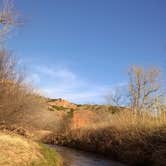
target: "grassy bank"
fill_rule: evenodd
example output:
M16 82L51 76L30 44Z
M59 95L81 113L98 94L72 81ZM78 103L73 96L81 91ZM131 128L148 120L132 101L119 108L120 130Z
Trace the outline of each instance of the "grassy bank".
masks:
M54 150L50 149L46 146L35 142L26 138L24 138L15 134L0 132L0 165L7 166L49 166L60 166L61 164L61 160L57 153Z
M48 143L57 144L68 146L84 150L89 151L100 153L108 156L113 159L126 163L130 165L137 165L164 166L166 162L166 140L165 142L166 134L166 124L165 113L161 114L161 116L155 117L144 114L145 115L135 115L128 111L115 114L111 114L101 115L99 113L93 114L94 118L89 118L89 122L87 122L88 116L83 126L83 119L81 120L73 121L74 114L70 121L72 123L81 123L80 128L78 124L73 125L78 127L76 128L72 128L73 124L68 124L67 129L63 132L59 132L53 135L47 136L44 141ZM80 119L84 117L79 112L80 116L79 117ZM103 116L101 121L99 117ZM98 122L93 120L98 119ZM83 111L82 114L86 112ZM78 119L78 113L77 116Z
M41 150L41 154L43 155L43 159L39 162L33 162L29 165L27 166L60 166L64 165L62 163L62 161L60 157L56 152L56 151L50 148L46 145L42 144L40 144Z

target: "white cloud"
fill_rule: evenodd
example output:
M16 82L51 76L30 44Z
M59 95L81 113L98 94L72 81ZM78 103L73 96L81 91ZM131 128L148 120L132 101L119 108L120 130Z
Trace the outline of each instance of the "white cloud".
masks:
M34 73L30 74L30 76L26 78L28 79L25 80L25 82L36 85L39 84L41 80L39 75L37 73Z
M54 68L42 66L38 66L33 69L33 72L32 79L37 80L35 81L41 90L43 94L49 97L54 98L64 98L73 102L80 103L103 103L104 101L104 95L108 93L109 90L113 88L113 86L101 85L103 86L97 85L95 84L90 81L86 81L81 77L80 77L75 73L67 68Z
M55 88L50 88L42 90L46 93L44 94L46 94L51 97L55 97L60 98L58 97L64 98L73 102L80 103L99 103L104 102L104 98L103 97L106 92L106 89L101 89L98 87L94 87L89 89L89 87L86 88L86 86L82 89L83 88L78 89L73 87L71 88L64 87L63 89Z
M62 69L56 72L56 76L66 79L75 80L76 79L76 75L72 72L68 70L64 69Z

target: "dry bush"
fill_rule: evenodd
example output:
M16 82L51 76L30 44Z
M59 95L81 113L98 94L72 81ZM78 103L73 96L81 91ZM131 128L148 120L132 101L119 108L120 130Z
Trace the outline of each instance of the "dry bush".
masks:
M131 165L151 165L164 166L166 160L165 156L166 152L166 144L165 140L166 136L166 112L162 111L160 115L156 116L152 116L152 114L144 113L140 114L136 114L129 110L125 110L114 114L107 112L100 112L101 114L93 112L93 116L86 117L86 113L84 116L80 114L84 114L84 111L80 111L77 115L77 119L74 121L74 125L80 127L71 128L66 132L59 132L46 137L44 141L48 143L53 143L72 147L80 149L87 151L97 152L109 156L113 158L127 163ZM84 125L79 126L80 121L81 123L86 122Z
M24 126L25 125L31 127L36 127L42 129L52 129L56 127L54 126L57 126L56 120L57 122L57 117L55 112L46 111L47 109L46 103L46 99L45 98L40 96L33 87L25 82L26 78L24 73L21 67L19 66L18 61L13 55L12 53L4 49L3 49L1 50L0 51L0 123L9 123L11 124L16 123Z
M166 125L166 109L162 108L159 110L160 114L152 114L149 112L144 112L138 113L136 114L129 109L126 108L125 110L124 108L120 110L122 111L117 111L116 113L112 113L109 111L96 111L98 112L87 110L81 110L73 112L73 116L71 118L71 124L69 124L71 127L71 129L78 129L82 128L87 129L93 129L97 130L102 128L113 127L118 129L119 130L123 130L133 128L155 128L157 127Z
M11 122L13 122L20 121L27 112L33 111L38 109L39 108L42 101L38 94L34 92L33 88L32 88L25 83L25 78L21 71L18 67L18 62L14 57L11 52L7 52L9 51L2 49L4 50L0 50L0 121Z

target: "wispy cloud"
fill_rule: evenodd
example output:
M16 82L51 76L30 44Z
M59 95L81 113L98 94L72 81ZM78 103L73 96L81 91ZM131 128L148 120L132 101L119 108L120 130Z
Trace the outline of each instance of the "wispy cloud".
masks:
M31 78L41 90L42 93L46 96L53 98L64 98L73 102L80 103L103 103L104 101L104 95L108 93L113 87L114 86L104 85L98 85L93 82L85 80L74 72L69 69L64 67L62 68L54 68L43 66L38 66L33 68L33 73Z

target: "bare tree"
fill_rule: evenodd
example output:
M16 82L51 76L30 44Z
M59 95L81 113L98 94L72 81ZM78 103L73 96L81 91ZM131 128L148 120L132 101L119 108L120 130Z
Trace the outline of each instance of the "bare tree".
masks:
M4 50L0 50L0 114L1 118L6 119L4 118L9 117L15 112L22 109L23 111L22 105L24 105L25 101L23 101L28 94L29 93L24 85L24 77L20 73L18 69L18 65L16 60L12 54L12 53L8 51L3 49Z
M1 42L5 40L7 36L13 28L17 26L22 24L23 22L20 17L19 15L14 8L14 6L12 0L4 0L3 6L0 10L0 40Z
M144 68L137 66L132 66L129 71L129 92L130 102L132 110L137 111L153 109L154 105L155 105L156 101L159 102L159 100L163 94L161 92L160 75L160 70L157 68L153 67L146 70Z
M121 92L120 88L116 87L118 88L115 88L115 90L110 92L109 94L105 96L105 98L108 104L111 104L115 106L121 106L123 101L123 96Z
M26 77L25 79L22 68L20 68L20 64L18 64L18 59L15 58L12 53L3 47L1 47L0 50L0 121L4 121L4 120L8 122L22 120L20 119L26 116L24 115L31 115L30 111L37 110L36 106L37 107L39 108L41 99L33 90L33 89L28 86L30 85L25 84ZM20 25L21 22L18 16L20 16L15 12L12 1L6 0L3 7L0 11L0 44L4 44L3 43L7 36L10 32L15 26Z

